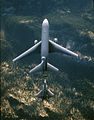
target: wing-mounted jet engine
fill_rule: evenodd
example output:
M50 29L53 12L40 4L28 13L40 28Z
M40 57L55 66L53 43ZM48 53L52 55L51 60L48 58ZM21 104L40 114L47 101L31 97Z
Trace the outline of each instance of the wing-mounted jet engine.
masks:
M55 37L53 41L56 43L58 43L58 39L56 38Z
M34 44L37 44L38 42L38 40L34 40Z

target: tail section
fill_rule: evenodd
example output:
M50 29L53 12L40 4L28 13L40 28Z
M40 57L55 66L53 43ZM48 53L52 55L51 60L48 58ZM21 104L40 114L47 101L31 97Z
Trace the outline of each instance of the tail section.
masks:
M47 71L46 69L44 70L44 61L41 62L41 63L29 71L29 73L34 73L35 71L35 73L40 70L44 71L42 72ZM51 70L55 72L59 72L59 69L49 63L47 63L47 69Z
M48 89L47 91L48 91L49 98L55 95L54 94L53 92L52 92Z
M47 68L48 68L53 71L58 72L59 72L59 69L49 63L47 63Z

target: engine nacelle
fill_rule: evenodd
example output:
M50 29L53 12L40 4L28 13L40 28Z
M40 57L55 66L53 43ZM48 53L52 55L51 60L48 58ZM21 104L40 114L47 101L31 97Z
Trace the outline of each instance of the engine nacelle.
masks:
M38 42L38 40L34 40L34 44L37 44Z
M56 42L57 44L58 40L57 38L56 38L54 38L54 42Z

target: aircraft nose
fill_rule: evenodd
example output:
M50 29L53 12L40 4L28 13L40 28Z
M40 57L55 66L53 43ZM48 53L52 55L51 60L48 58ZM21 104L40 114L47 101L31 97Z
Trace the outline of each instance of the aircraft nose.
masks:
M43 24L48 25L49 23L47 19L44 19Z

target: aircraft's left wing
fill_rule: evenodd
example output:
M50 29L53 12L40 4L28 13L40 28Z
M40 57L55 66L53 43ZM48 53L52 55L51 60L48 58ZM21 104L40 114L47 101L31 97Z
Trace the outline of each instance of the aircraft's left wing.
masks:
M43 90L42 90L38 93L37 93L36 97L41 98L43 95Z
M14 63L17 59L18 60L32 52L36 51L39 47L40 49L41 43L41 41L39 42L29 49L14 59L13 60Z
M49 39L50 46L50 50L48 51L53 52L61 52L65 54L70 55L75 57L79 57L77 56L79 55L65 48L54 42L50 40Z

